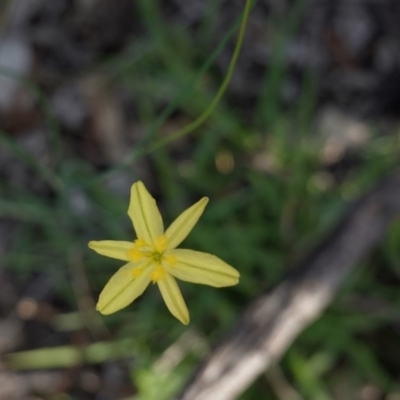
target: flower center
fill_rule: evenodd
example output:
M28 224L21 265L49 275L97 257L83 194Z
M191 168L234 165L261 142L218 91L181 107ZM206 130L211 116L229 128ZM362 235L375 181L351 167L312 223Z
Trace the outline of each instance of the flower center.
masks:
M158 263L160 263L162 259L162 254L157 252L154 252L152 256L154 261Z
M149 244L142 239L135 240L133 247L129 250L127 255L129 260L135 262L142 261L146 261L147 267L152 269L151 279L154 283L161 279L165 278L166 271L165 266L172 266L176 264L176 256L164 254L167 247L168 241L165 235L164 235L157 238L154 242L154 244ZM136 267L134 271L140 268Z

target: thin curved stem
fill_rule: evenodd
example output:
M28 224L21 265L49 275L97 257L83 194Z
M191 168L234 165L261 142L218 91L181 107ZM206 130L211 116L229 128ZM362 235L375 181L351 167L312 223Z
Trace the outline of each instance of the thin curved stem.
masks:
M212 101L205 111L194 121L172 134L159 140L147 149L146 153L150 153L155 150L175 140L188 134L193 131L205 122L215 109L225 92L229 84L233 74L240 52L243 42L247 24L249 15L251 10L252 0L246 0L245 6L242 18L237 41L235 47L232 57L230 61L226 75L217 93Z
M121 169L129 165L142 156L146 155L171 142L191 132L205 122L214 110L220 100L225 92L230 81L242 46L245 32L249 15L253 5L251 0L246 0L245 8L240 23L240 27L237 42L226 75L222 84L213 100L201 116L188 125L165 138L157 140L153 145L145 145L146 141L150 140L156 131L173 111L186 94L191 91L201 75L209 68L211 64L226 45L239 23L235 24L229 31L200 69L189 85L165 110L158 118L154 125L130 153L120 163L101 175L103 177L109 176Z

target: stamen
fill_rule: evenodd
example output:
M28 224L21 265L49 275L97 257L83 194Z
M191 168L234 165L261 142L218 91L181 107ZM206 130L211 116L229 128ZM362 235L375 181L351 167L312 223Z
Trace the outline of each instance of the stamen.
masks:
M168 241L166 236L164 235L161 236L155 239L155 243L154 247L157 252L160 253L164 252L167 246Z
M135 247L128 251L128 252L127 256L129 260L134 261L138 261L142 259L145 255L145 254L136 248Z
M141 248L139 247L145 247L149 245L145 242L145 240L143 239L136 239L134 242L135 247Z
M162 279L165 278L165 272L164 267L163 269L160 265L156 267L155 268L152 273L150 278L154 284L155 283L157 282L157 281Z
M176 256L172 255L167 255L163 257L163 261L168 264L172 267L173 266L177 263Z

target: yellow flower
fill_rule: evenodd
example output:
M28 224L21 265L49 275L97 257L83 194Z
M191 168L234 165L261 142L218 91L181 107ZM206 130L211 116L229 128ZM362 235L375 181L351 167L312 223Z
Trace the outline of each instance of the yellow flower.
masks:
M128 262L110 278L101 294L96 308L103 314L111 314L127 306L143 293L151 281L157 283L167 307L174 316L184 324L189 324L189 313L175 278L190 282L218 287L230 286L238 283L239 279L238 271L217 257L210 254L191 250L176 248L188 235L202 214L209 199L205 197L183 212L170 226L165 232L161 215L154 199L148 192L143 183L139 181L132 185L128 214L132 221L137 238L134 242L122 241L89 241L89 247L102 255Z

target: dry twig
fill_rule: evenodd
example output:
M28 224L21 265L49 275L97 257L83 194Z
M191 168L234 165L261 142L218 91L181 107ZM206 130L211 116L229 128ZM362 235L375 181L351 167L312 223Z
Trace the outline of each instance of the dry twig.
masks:
M384 236L391 222L400 215L400 175L398 170L351 206L331 235L285 280L270 293L265 294L254 300L247 308L228 334L200 367L178 398L182 400L228 400L236 398L242 392L267 368L277 361L300 333L321 314L330 303L341 283L358 264Z

